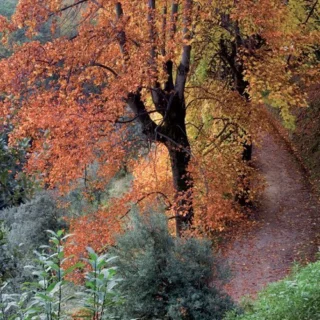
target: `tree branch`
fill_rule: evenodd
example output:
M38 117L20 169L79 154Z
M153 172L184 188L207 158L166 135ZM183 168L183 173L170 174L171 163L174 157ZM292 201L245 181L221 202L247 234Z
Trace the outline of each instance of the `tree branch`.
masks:
M173 69L173 64L172 60L168 60L164 66L168 76L167 80L164 87L164 91L168 93L169 93L174 90ZM170 39L173 40L175 34L176 34L177 29L176 22L177 24L178 5L177 1L173 0L172 3L171 8L170 35ZM166 17L167 9L165 6L164 11L163 26L162 26L164 34L164 42L162 50L162 54L165 55L165 46L166 32L165 34L166 26L166 22L167 24Z
M187 77L190 67L191 49L191 45L189 43L191 39L190 29L191 25L191 15L193 0L185 0L183 19L183 40L185 44L183 46L183 50L181 59L177 74L175 88L176 92L178 92L179 97L182 101L184 95L185 85Z
M151 94L153 102L157 110L162 114L162 109L161 102L162 91L160 85L158 81L156 61L156 55L157 57L156 48L156 37L155 20L156 0L148 0L148 13L149 35L149 39L151 47L150 50L150 77L151 75L153 89L151 90Z
M161 138L155 134L156 129L157 127L156 123L152 120L148 111L147 111L143 101L141 99L141 95L139 90L137 93L130 93L126 101L128 105L133 112L136 116L136 117L142 125L143 129L143 133L152 141L155 141L164 142L164 139Z
M120 49L120 50L126 62L129 58L129 55L126 49L126 35L124 31L122 29L118 34L118 38ZM118 23L123 17L123 11L122 6L120 2L117 2L115 6L116 15L117 21Z
M182 150L187 154L192 157L192 155L191 151L175 141L163 133L159 132L157 132L157 136L158 134L162 139L163 137L162 141L165 142L170 142L178 148L176 149Z
M116 73L112 68L107 66L100 63L92 62L94 63L90 64L90 66L94 66L103 68L103 69L107 70L112 73L115 77L118 77L117 71Z
M176 0L174 0L172 1L171 12L171 21L170 36L171 40L173 38L177 30L177 26L176 25L177 21L178 5L178 4Z
M136 116L130 119L126 120L116 120L116 123L123 124L130 123L138 119L140 115L136 115ZM154 111L149 111L145 112L148 114L157 113L159 112L156 110L152 110Z
M151 46L150 56L151 56L151 64L153 67L155 63L156 53L156 48L155 44L156 40L156 34L154 17L156 8L156 1L154 0L149 0L148 3L148 15L149 33L149 39Z
M163 7L162 12L162 43L161 52L162 56L165 56L166 54L166 37L167 31L166 33L167 23L167 6L166 3Z
M161 195L168 203L167 207L164 209L169 210L170 210L172 206L172 205L169 199L164 193L157 191L153 192L151 192L143 196L136 201L135 204L136 205L143 201L146 198L152 195L157 194ZM128 213L133 209L131 208L129 209L128 209L126 213L123 216L122 215L120 219L123 219L126 215L127 217Z
M307 24L313 13L319 1L320 0L316 0L311 9L304 23L302 24Z
M58 10L57 12L62 12L76 6L86 2L88 2L88 0L81 0L77 1L77 2L66 6ZM55 13L51 13L50 15L49 13L49 17L53 16L54 14Z
M165 92L169 93L174 90L173 72L173 62L170 60L168 60L165 66L168 77L164 88Z

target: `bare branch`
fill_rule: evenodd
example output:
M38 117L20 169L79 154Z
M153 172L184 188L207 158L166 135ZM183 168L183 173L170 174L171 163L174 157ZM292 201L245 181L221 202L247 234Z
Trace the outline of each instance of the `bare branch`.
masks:
M304 23L302 24L307 24L313 13L314 12L317 5L319 1L320 0L316 0L311 9Z
M110 72L116 77L118 76L117 72L116 72L111 68L105 65L98 63L95 62L93 63L89 66L93 66L100 67L104 69L109 71Z
M130 123L138 119L140 115L136 115L136 116L130 119L126 120L116 120L116 123L123 124ZM158 113L158 111L154 110L150 111L147 111L146 114Z
M157 132L157 136L158 135L162 138L164 138L166 142L170 142L174 145L179 149L184 151L184 152L190 156L193 156L190 150L191 149L188 149L183 146L172 139L166 135L160 132Z
M193 0L185 0L184 2L183 25L184 23L183 34L183 40L184 42L182 55L180 63L177 74L175 88L179 95L179 98L182 99L184 95L185 85L188 73L190 68L191 48L191 44L189 43L191 39L190 26L191 28L191 15Z
M84 3L89 1L87 0L80 0L72 4L66 6L58 10L57 12L62 12L74 7ZM55 13L51 13L50 15L49 13L49 17L53 16L54 14Z
M164 193L157 191L153 192L151 192L143 196L136 201L135 204L136 205L138 204L148 197L152 195L153 195L157 194L162 196L168 203L166 209L166 210L170 210L172 206L172 205L169 199ZM128 213L133 209L131 208L129 209L128 209L126 213L122 216L121 217L120 219L123 219L126 215L127 217Z

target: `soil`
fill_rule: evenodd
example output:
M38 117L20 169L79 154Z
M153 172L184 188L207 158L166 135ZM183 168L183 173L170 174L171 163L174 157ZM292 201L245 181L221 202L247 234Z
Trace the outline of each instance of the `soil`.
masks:
M223 259L227 264L231 272L231 281L225 286L226 290L236 302L245 296L253 297L267 284L284 278L290 271L295 261L305 262L313 260L318 249L318 236L320 232L320 206L316 197L313 193L303 170L285 142L277 135L267 133L262 135L261 148L254 148L255 164L265 178L265 188L261 196L260 203L254 214L254 221L249 228L238 230L238 233L229 239L222 250Z

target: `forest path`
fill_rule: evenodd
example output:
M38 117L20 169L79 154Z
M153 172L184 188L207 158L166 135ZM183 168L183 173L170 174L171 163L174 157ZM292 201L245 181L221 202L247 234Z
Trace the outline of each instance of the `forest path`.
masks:
M222 250L223 258L229 266L231 273L231 280L226 286L227 291L236 302L245 295L253 296L268 283L282 279L290 270L294 261L308 260L312 259L317 251L317 232L320 228L319 224L320 206L315 197L300 165L280 136L275 134L265 133L262 137L261 148L254 148L254 163L265 178L265 188L261 197L260 204L255 214L256 224L245 230L239 231L235 237L230 238L226 245Z

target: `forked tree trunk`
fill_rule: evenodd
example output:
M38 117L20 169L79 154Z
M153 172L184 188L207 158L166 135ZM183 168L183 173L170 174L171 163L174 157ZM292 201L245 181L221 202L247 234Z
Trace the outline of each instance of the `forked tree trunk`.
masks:
M173 180L173 184L175 191L175 208L176 230L178 236L184 229L190 227L192 223L193 217L192 196L193 180L188 172L188 168L191 157L191 150L187 135L185 120L186 114L184 96L180 97L175 91L167 94L165 99L159 101L159 112L162 112L163 118L163 123L159 126L152 121L144 105L139 92L129 95L127 103L137 116L142 126L142 130L149 140L164 144L168 150L170 159Z
M176 212L175 214L177 235L180 235L185 226L191 225L193 217L192 198L192 191L193 183L191 178L188 173L188 166L191 158L190 145L187 136L185 120L186 116L186 108L184 95L186 82L190 67L191 53L191 46L190 42L192 33L190 29L192 25L191 15L193 2L192 0L184 0L181 5L177 5L176 1L172 1L171 12L171 22L172 24L169 36L173 39L177 26L177 17L179 6L182 10L182 34L184 42L182 46L182 53L180 61L176 71L176 76L174 82L173 61L167 61L164 67L168 77L163 89L158 79L154 79L153 87L151 90L152 99L156 110L163 118L160 126L152 120L144 102L141 97L141 88L135 93L129 93L127 103L135 115L142 125L143 132L148 138L151 141L163 143L168 149L172 168L173 184L175 189L176 207ZM155 22L152 13L156 8L156 1L150 0L148 2L149 13L148 16L150 43L156 44L155 27ZM157 55L155 44L151 47L149 59L150 69L157 73L157 69L155 59ZM123 55L126 60L129 56L125 48L126 36L123 30L119 34L119 44ZM123 16L123 12L120 1L116 5L117 18L119 19ZM166 46L161 48L161 52L165 55ZM165 33L166 20L163 23Z

